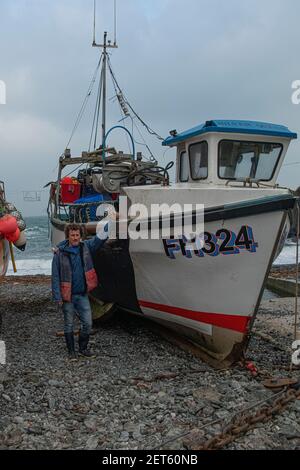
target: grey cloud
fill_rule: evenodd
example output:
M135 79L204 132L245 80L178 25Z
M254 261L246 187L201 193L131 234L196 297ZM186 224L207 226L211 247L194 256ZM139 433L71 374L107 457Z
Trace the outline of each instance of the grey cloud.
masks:
M250 2L214 0L208 2L201 0L154 0L119 0L118 37L120 49L114 52L111 59L120 84L133 105L149 124L164 136L172 128L183 130L211 118L233 118L262 120L285 124L300 134L300 107L291 103L291 82L300 78L298 47L300 37L298 25L300 5L297 1L257 0ZM45 209L46 199L42 205L30 206L22 202L21 191L40 188L43 184L54 178L58 155L63 151L98 60L98 52L91 47L93 1L79 0L0 0L0 78L7 83L7 106L0 106L0 140L1 178L6 180L7 187L27 214ZM113 33L112 2L98 0L97 39L101 40L104 28ZM88 146L91 110L90 106L72 146L73 153L77 153ZM279 180L285 185L299 186L300 166L284 166ZM299 161L299 142L292 144L287 162ZM114 106L109 123L114 124L119 117ZM162 160L163 150L156 142L153 147ZM125 140L116 134L117 145L123 144ZM172 153L165 156L165 163L172 157ZM110 88L109 97L115 93Z

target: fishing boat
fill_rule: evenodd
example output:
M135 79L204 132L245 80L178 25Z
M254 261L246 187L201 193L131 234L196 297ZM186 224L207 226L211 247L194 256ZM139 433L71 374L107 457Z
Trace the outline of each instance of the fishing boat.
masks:
M143 201L149 205L158 201L173 201L198 202L204 204L204 247L176 237L152 242L139 241L130 244L130 252L134 267L138 302L144 315L167 326L188 337L195 343L200 345L204 352L218 362L232 362L239 359L245 350L272 264L283 248L290 226L290 210L295 206L295 198L291 191L277 187L276 180L290 142L298 136L283 126L260 122L222 120L214 120L166 139L163 144L177 147L177 170L176 183L166 188L157 188L153 192L149 186L143 190ZM138 188L124 188L132 204L139 199Z
M116 42L107 42L107 32L102 45L92 44L102 49L101 61L102 65L94 123L98 121L102 97L102 144L73 158L68 148L60 158L58 180L51 184L48 210L51 227L52 244L56 245L64 239L65 223L75 222L84 224L88 236L94 236L100 223L107 215L101 207L119 208L121 197L126 198L128 209L142 203L148 216L139 216L136 227L141 237L120 237L110 241L95 256L94 261L100 284L91 297L107 310L113 305L132 313L154 321L184 337L197 346L212 364L229 364L240 359L245 351L271 266L282 249L290 227L289 213L293 209L296 199L292 192L277 185L276 181L290 143L297 135L284 126L264 122L233 120L210 120L184 132L171 131L162 145L177 148L176 161L161 169L152 153L150 161L144 160L143 155L135 152L135 139L127 127L118 125L106 131L106 74L109 69L124 119L133 114L151 133L157 135L135 112L125 96L112 70L108 49L116 46ZM204 218L203 230L189 238L182 232L178 232L177 221L182 219L182 209L185 205L192 208L189 215L193 227L200 218ZM109 135L116 127L124 130L132 143L132 152L126 154L106 145ZM175 162L176 166L175 182L171 182L168 171ZM151 217L153 207L162 206L158 218ZM70 177L70 166L76 167L77 175ZM169 223L170 233L165 237L163 229ZM159 235L152 237L154 224ZM132 220L127 216L128 227ZM166 213L165 207L173 209Z
M5 194L5 187L4 182L0 181L0 282L7 272L10 254L11 254L13 261L13 245L21 251L25 250L26 244L26 237L25 233L26 225L20 213L13 204L7 202Z

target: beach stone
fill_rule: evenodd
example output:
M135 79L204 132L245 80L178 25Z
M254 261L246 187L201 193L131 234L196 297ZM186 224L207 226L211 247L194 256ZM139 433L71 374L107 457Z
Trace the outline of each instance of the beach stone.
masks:
M48 405L50 409L50 410L54 410L56 405L56 401L53 397L49 397L48 400Z
M17 424L24 425L24 418L19 416L15 416L13 419L13 422Z
M10 396L6 394L2 394L2 398L8 402L11 402L11 397Z
M129 440L129 433L125 431L122 431L120 434L119 441L126 442Z
M182 439L182 443L184 448L188 449L192 449L197 446L204 442L205 438L205 434L203 430L201 430L194 428L188 435L183 438Z
M8 447L13 448L14 448L19 445L22 441L22 435L21 431L17 430L14 431L14 432L7 435L5 439L5 443Z
M123 425L123 430L129 433L133 433L137 431L140 432L140 429L141 425L139 424L137 424L129 422Z
M216 389L212 388L208 388L202 387L204 388L200 388L193 391L193 397L197 399L204 400L204 399L209 401L211 400L215 401L215 402L220 400L221 396L221 395Z
M49 380L48 382L49 386L59 388L64 386L65 384L65 382L56 380Z
M135 432L134 430L132 434L133 439L140 440L142 437L140 430L140 428L136 428Z
M38 436L43 434L43 430L41 426L35 425L33 426L26 429L28 430L26 430L29 435L33 435Z
M298 435L300 439L300 432L299 427L297 427L293 425L288 425L286 426L282 426L280 430L278 431L279 435L284 436L282 437L289 438Z
M291 404L291 408L297 412L298 413L300 413L300 401L299 399L295 401Z
M228 417L229 413L227 410L223 410L219 411L216 411L215 416L216 414L217 418L222 419L224 419Z
M90 430L92 431L96 431L98 426L97 418L89 418L84 421L84 423L85 427Z
M5 372L0 372L0 384L3 384L9 381L9 377L7 373Z
M88 450L95 450L98 446L99 441L99 437L97 436L90 436L86 443L85 449L86 448Z

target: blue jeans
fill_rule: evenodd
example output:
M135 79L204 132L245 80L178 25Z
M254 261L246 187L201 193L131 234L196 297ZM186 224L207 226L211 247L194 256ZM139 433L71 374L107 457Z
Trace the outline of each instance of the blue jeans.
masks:
M92 314L89 299L87 295L72 295L72 303L65 302L63 303L64 323L64 334L73 333L74 322L76 314L77 313L79 317L81 325L81 333L88 335L90 334L92 327Z

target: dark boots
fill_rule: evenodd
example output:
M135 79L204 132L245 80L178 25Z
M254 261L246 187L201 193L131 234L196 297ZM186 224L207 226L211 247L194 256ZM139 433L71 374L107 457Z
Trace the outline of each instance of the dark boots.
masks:
M80 332L79 339L79 355L88 358L95 358L96 356L89 351L87 347L89 342L89 335L84 333Z
M65 333L65 338L68 351L69 355L69 359L72 361L74 361L78 358L77 357L75 350L75 346L74 337L73 333Z
M88 349L89 337L89 335L81 333L80 332L79 339L79 355L88 358L95 358L96 356L91 353ZM75 346L74 337L73 333L65 333L65 338L68 351L69 355L69 361L73 361L77 360L77 356L75 350Z

